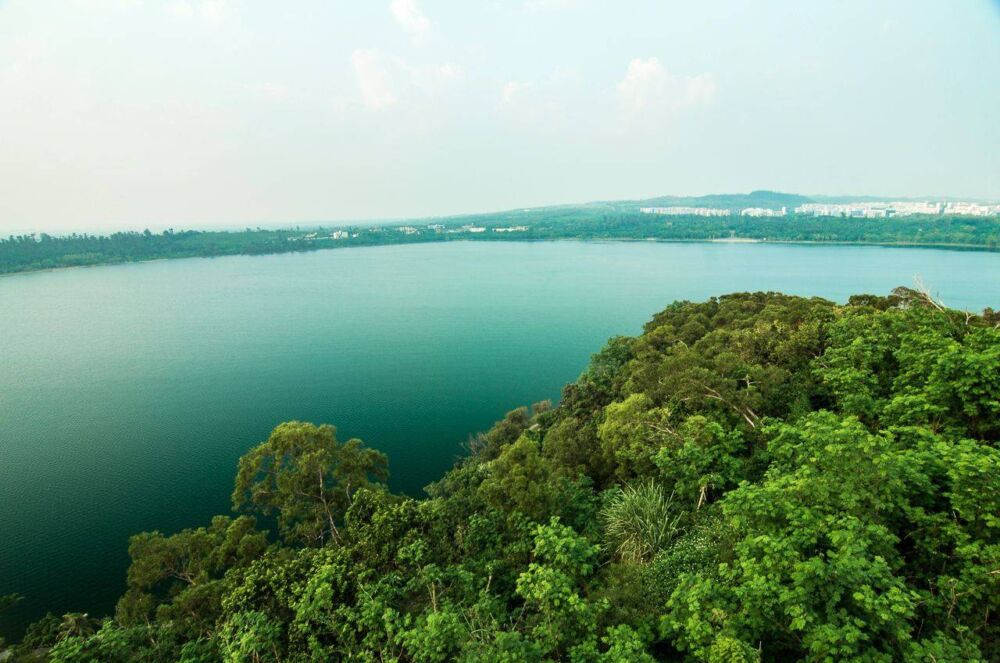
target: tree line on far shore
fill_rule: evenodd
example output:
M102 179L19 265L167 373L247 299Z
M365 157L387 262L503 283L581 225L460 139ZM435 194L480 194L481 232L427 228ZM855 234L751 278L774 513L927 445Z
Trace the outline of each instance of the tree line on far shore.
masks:
M259 228L234 231L206 231L120 232L108 235L75 234L64 236L29 234L0 238L0 274L67 267L132 262L169 258L270 254L345 247L464 240L480 241L543 240L555 239L697 241L739 238L783 242L850 243L949 247L1000 250L1000 219L988 217L917 216L888 219L865 219L799 216L761 218L734 216L727 217L663 216L611 209L597 205L456 217L450 217L439 222L268 230ZM469 232L468 227L482 228L481 232ZM518 230L496 232L510 227Z

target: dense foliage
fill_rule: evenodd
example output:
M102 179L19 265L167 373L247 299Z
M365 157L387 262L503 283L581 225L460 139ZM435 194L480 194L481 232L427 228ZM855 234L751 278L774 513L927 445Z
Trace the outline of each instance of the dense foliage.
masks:
M969 247L995 249L1000 248L1000 220L988 217L918 216L884 219L796 216L761 218L732 216L728 217L667 217L645 214L621 214L596 221L576 220L557 225L537 227L533 239L577 238L582 239L640 239L700 241L738 238L765 241Z
M177 231L167 230L161 233L143 232L120 232L105 236L82 234L59 236L29 234L0 238L0 274L67 267L134 262L169 258L210 257L233 255L256 255L303 251L334 246L359 246L386 243L382 235L366 231L354 237L334 243L328 236L317 241L303 239L307 231L248 229L238 231ZM397 233L394 242L414 241Z
M730 295L702 303L676 302L651 320L639 338L613 338L577 382L566 387L560 405L515 410L470 443L470 454L418 499L391 494L383 485L386 458L355 440L339 442L332 427L285 423L240 462L233 505L262 514L278 527L277 537L260 532L252 516L218 517L208 526L175 534L145 533L132 538L128 587L115 616L98 623L84 615L50 616L35 625L15 651L19 661L546 661L1000 661L1000 317L989 310L978 317L944 309L920 293L900 288L888 297L858 296L845 305L768 293Z
M164 258L207 257L242 254L269 254L345 247L463 240L488 241L575 239L689 241L744 239L763 241L879 244L1000 249L1000 219L993 217L922 216L883 219L870 219L797 216L762 218L734 216L725 217L665 216L639 213L637 206L610 203L511 211L502 213L454 217L431 223L413 221L382 226L357 226L335 229L211 231L120 232L109 236L75 235L61 237L24 235L0 239L0 274L63 267L130 262ZM479 232L469 232L469 225L483 229Z

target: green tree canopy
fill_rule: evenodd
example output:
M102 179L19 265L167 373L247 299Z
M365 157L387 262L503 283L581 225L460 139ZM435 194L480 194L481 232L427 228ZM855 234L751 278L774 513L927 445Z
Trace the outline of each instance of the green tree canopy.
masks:
M686 662L882 661L993 662L1000 656L1000 318L949 311L919 291L897 290L887 297L857 296L844 305L771 293L734 294L700 303L677 302L652 318L639 338L614 338L554 407L518 408L471 442L469 452L421 498L393 495L384 487L386 457L354 440L340 444L332 427L286 422L241 460L232 503L277 519L281 540L269 543L248 516L215 518L207 528L134 536L127 591L116 616L101 623L75 613L41 620L14 652L17 662L244 661L455 661Z
M275 427L269 438L240 459L232 498L234 509L248 508L259 511L265 515L277 514L281 533L287 540L315 546L341 539L338 527L356 491L387 479L387 457L383 454L367 447L357 438L339 443L334 426L297 422L288 422Z

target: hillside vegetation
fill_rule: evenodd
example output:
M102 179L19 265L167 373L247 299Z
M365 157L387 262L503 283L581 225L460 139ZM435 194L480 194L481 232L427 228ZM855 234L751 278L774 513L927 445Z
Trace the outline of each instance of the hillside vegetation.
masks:
M887 297L856 296L847 305L770 293L734 294L699 303L677 302L652 318L640 337L612 339L553 409L544 403L511 412L490 430L470 440L468 455L418 499L392 494L384 487L386 458L357 440L338 441L334 428L293 421L282 425L240 461L232 497L237 514L168 536L153 531L132 537L127 590L114 616L99 622L85 615L50 616L30 628L14 659L62 662L187 661L527 661L620 662L667 661L998 661L1000 653L1000 316L988 310L978 316L944 309L923 294L902 288Z

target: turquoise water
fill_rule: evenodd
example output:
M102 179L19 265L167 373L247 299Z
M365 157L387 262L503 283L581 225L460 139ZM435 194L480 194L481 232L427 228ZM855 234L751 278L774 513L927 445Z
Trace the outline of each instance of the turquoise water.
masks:
M414 493L449 467L469 434L483 428L515 406L559 395L562 384L575 378L610 335L638 333L652 314L678 298L698 300L731 291L764 289L843 300L857 292L884 293L920 274L950 307L972 309L1000 305L1000 254L872 247L770 245L548 242L544 243L456 243L348 249L272 256L177 260L0 277L0 594L17 591L28 597L19 608L0 619L0 633L10 634L46 610L108 612L123 587L128 535L143 530L173 531L206 523L211 515L226 512L237 458L283 420L300 419L337 424L342 438L357 436L389 454L393 488Z

